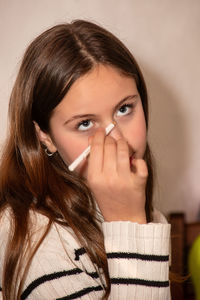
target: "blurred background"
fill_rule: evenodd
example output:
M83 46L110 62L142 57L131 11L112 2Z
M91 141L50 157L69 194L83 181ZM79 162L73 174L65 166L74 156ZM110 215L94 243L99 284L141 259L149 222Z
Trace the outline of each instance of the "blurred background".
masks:
M156 181L155 202L157 207L167 215L170 211L185 212L187 221L190 222L198 220L200 213L200 140L199 136L200 124L199 86L200 72L200 0L194 0L147 0L57 0L0 0L0 144L0 148L5 139L7 127L7 113L9 97L25 48L36 36L46 29L57 24L79 18L90 20L102 25L115 34L129 47L142 69L148 87L150 104L150 121L149 140L156 163Z

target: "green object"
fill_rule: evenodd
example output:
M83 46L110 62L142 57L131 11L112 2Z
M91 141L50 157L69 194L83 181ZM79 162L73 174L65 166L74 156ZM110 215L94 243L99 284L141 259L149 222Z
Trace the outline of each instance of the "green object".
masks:
M192 281L194 285L195 291L196 300L200 300L200 235L199 235L194 242L190 250L189 255L189 270L191 275Z

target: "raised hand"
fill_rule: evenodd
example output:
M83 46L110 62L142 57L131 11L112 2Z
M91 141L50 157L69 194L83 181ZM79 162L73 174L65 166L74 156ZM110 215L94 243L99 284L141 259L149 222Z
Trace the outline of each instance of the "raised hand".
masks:
M95 197L105 221L130 221L140 223L146 223L145 204L146 199L145 192L146 183L148 172L146 164L143 159L130 158L130 151L127 142L123 139L118 139L117 141L110 136L105 136L105 133L103 129L99 129L95 134L91 141L91 149L90 156L88 160L88 170L87 177L88 183Z

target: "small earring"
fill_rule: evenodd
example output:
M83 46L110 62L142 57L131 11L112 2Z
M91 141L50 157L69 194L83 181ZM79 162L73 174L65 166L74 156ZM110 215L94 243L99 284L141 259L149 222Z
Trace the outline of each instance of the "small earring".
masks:
M47 149L49 148L45 148L45 151L46 155L50 157L54 155L55 154L51 152Z

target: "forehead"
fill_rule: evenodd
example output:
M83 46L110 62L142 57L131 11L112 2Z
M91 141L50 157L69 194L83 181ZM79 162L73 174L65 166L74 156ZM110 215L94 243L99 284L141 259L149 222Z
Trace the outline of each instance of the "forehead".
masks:
M126 76L114 67L108 66L98 65L85 75L76 80L68 92L60 103L55 109L55 111L60 112L64 110L70 113L73 113L77 111L79 113L84 113L86 108L92 111L96 108L103 105L107 106L109 104L114 105L125 97L138 93L135 81L132 77Z

